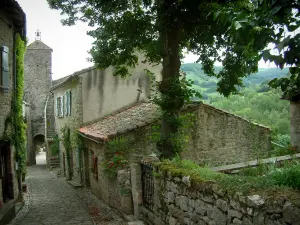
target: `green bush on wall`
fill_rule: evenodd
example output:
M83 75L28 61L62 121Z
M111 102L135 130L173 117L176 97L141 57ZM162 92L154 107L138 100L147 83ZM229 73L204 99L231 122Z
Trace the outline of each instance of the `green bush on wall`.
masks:
M19 164L19 168L17 172L20 174L25 175L26 171L26 126L24 122L22 110L23 99L24 77L24 62L25 44L18 33L16 36L16 84L15 97L12 101L12 120L13 130L11 139L16 149L16 160Z

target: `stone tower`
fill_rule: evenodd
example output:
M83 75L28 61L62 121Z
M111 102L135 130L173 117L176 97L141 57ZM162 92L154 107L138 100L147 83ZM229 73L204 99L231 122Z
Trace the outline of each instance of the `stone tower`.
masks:
M36 38L34 42L27 46L27 49L25 54L24 71L25 74L24 79L24 101L30 105L31 123L31 127L32 137L27 137L32 139L33 144L28 151L28 164L35 164L35 152L37 145L45 143L45 128L44 111L46 102L49 95L52 82L52 49L45 44L41 40L41 34L38 30L36 33Z

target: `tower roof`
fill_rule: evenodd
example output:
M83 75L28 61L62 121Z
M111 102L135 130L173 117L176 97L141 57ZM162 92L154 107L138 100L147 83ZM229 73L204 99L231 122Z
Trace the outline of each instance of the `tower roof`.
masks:
M45 44L40 40L35 40L34 42L27 46L27 50L49 50L53 51L52 48L51 48Z

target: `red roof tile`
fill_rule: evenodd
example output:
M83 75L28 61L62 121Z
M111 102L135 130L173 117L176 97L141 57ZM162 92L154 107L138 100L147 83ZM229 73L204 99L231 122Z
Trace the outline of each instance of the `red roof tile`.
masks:
M160 112L157 106L151 103L140 103L136 105L121 112L106 117L97 122L90 125L87 125L79 129L80 133L85 135L94 139L105 141L119 134L124 133L146 125L152 123L160 117Z

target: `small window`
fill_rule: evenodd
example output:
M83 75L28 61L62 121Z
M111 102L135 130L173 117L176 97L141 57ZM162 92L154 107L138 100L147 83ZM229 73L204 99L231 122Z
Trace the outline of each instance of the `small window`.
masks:
M59 117L63 117L64 113L63 115L63 98L61 97L57 97L56 100L56 116Z
M98 180L98 157L94 155L92 155L92 170L93 176L95 180Z
M72 104L71 97L71 91L69 90L67 91L66 91L65 95L64 99L65 98L64 102L65 104L64 111L64 115L67 116L71 116L71 102Z

